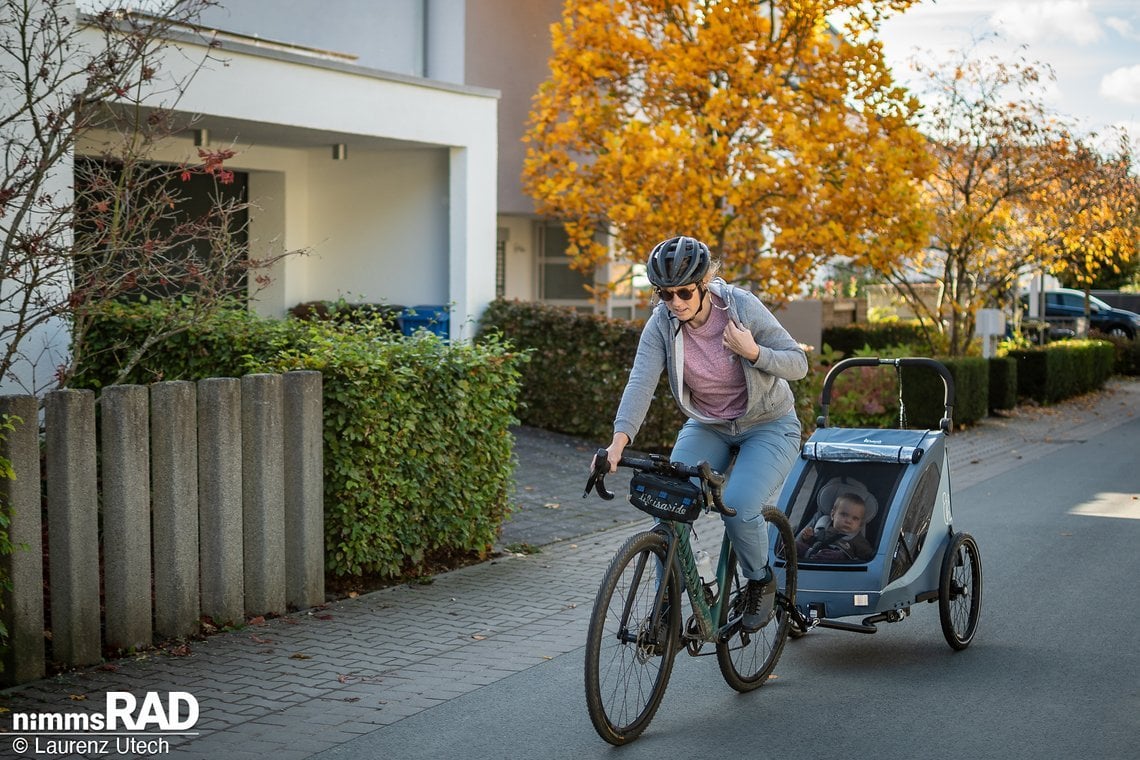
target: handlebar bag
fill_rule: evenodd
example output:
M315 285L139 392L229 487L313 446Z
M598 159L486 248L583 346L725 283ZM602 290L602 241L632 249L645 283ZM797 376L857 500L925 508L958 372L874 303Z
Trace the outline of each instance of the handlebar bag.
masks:
M636 508L659 519L690 523L694 521L704 507L704 500L702 489L687 478L672 477L650 472L637 472L631 477L629 500Z

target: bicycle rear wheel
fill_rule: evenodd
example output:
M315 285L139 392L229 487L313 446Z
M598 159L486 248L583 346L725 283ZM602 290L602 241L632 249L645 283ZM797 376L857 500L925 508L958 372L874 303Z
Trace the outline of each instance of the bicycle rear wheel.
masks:
M794 608L797 570L794 539L790 525L782 512L770 507L763 510L765 520L777 527L779 538L776 547L776 555L786 558L783 584L778 588L774 616L765 627L750 635L738 627L727 641L717 644L717 657L723 677L730 687L741 692L751 691L764 685L772 673L781 654L792 624L789 612ZM730 621L738 621L743 614L743 591L747 581L739 571L735 553L731 551L728 566L729 604L721 606L720 625L722 629Z
M622 745L635 739L648 725L656 711L667 686L679 642L681 618L681 591L676 574L670 572L664 600L668 607L655 631L650 624L667 550L667 542L661 534L644 531L630 538L613 558L596 596L587 636L585 666L585 688L589 715L598 735L611 744Z

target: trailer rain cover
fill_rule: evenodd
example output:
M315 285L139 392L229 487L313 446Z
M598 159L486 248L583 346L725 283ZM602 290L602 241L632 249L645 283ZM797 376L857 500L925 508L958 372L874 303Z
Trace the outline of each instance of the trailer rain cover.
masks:
M824 440L810 440L804 444L801 455L804 459L821 461L848 462L866 461L871 462L918 463L924 451L920 445L926 434L924 431L859 429L829 429Z

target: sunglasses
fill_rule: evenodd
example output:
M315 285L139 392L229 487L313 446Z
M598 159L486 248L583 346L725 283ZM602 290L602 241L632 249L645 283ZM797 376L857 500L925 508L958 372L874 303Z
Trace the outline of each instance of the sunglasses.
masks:
M657 290L657 294L660 299L667 303L672 302L675 297L678 297L685 301L689 300L693 295L696 288L692 287L683 287L672 291L668 291L660 289Z

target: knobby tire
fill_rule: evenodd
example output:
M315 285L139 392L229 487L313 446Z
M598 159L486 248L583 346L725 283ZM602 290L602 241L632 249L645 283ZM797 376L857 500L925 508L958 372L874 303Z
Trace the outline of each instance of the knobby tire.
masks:
M597 593L587 635L585 666L585 687L588 712L598 735L611 744L622 745L636 739L650 723L666 690L680 639L681 611L681 590L676 574L670 573L665 599L668 606L668 616L655 632L649 628L659 582L658 578L667 552L667 540L658 533L644 532L632 536L614 556ZM621 617L628 604L630 610L627 622L623 629ZM639 565L643 568L640 578L635 578Z
M777 528L776 557L785 559L783 583L778 587L774 618L765 626L751 635L739 629L727 642L717 644L717 657L722 675L729 686L740 692L748 692L763 686L770 677L779 659L793 623L787 610L794 608L797 577L797 567L794 537L786 516L776 508L768 507L762 511L766 521ZM729 582L730 604L721 605L720 627L743 615L743 591L747 581L740 573L734 551L730 556L727 577Z

